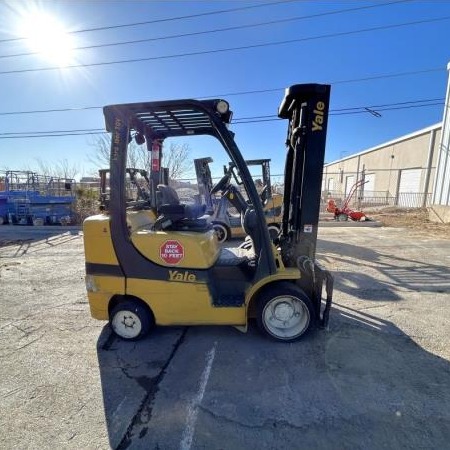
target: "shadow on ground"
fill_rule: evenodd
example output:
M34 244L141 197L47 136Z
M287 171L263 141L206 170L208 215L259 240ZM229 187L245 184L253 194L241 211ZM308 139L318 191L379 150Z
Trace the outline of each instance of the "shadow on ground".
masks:
M98 357L107 429L112 448L169 448L181 435L185 418L182 399L190 394L182 386L192 376L194 390L200 374L196 361L204 358L203 349L217 344L217 351L206 393L199 407L199 416L192 448L251 449L267 448L288 449L333 448L354 449L405 448L446 448L450 439L450 391L448 387L450 376L450 363L422 349L391 322L337 304L333 311L331 332L317 331L295 344L276 343L264 338L252 327L246 336L228 327L194 327L182 329L167 328L158 330L145 340L134 343L124 342L111 336L109 327L104 328L98 340ZM162 385L163 409L153 408L159 399L158 392Z
M16 257L31 253L39 252L50 247L60 246L80 237L80 229L75 227L71 228L57 226L37 227L15 226L4 226L0 228L0 257ZM12 252L11 247L15 247Z
M386 254L373 249L340 242L336 242L320 239L319 244L318 259L326 265L333 264L335 268L335 285L336 289L362 299L375 300L399 300L398 289L444 293L450 291L450 270L449 266L432 263L432 258L414 259L403 257L399 255ZM376 276L370 276L371 270Z

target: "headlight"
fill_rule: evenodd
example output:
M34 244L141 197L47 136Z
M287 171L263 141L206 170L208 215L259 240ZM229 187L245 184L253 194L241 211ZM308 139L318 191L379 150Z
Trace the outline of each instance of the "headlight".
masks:
M229 110L229 106L228 102L224 101L225 100L221 100L217 102L216 107L217 111L221 114L224 114L228 112Z

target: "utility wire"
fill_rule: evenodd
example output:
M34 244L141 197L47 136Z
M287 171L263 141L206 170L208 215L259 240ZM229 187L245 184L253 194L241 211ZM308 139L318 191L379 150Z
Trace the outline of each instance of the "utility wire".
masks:
M443 71L443 67L437 68L431 68L413 71L399 72L388 74L382 74L373 76L343 80L338 80L329 82L330 85L346 84L376 80L380 79L384 79L400 77L405 76L416 75L433 72ZM218 94L199 98L216 98L246 95L258 94L274 92L284 91L285 87L279 87L277 88L273 88L258 90L245 91L226 93Z
M342 112L347 112L351 113L356 112L367 112L367 109L372 110L383 110L383 108L389 108L399 106L411 105L413 106L415 105L422 106L418 104L424 104L423 106L429 106L425 103L433 102L432 105L439 104L443 104L445 99L442 97L438 98L424 99L418 100L414 100L402 102L396 102L384 104L353 107L342 108L334 109L330 109L329 113L335 115ZM275 117L274 113L269 115L265 115L246 117L234 118L233 122L250 119L260 119L271 118Z
M243 46L183 53L150 57L121 60L107 61L95 63L69 65L61 68L57 66L39 68L25 69L20 69L5 71L0 71L0 75L24 73L59 70L64 70L76 68L94 67L119 64L172 59L186 57L229 52L289 44L309 41L347 36L368 32L378 31L437 22L449 20L450 16L444 16L435 18L402 23L398 24L380 26L356 30L335 33L295 39Z
M383 79L421 74L426 73L442 71L445 70L441 67L436 68L429 68L420 70L377 75L369 77L357 78L346 80L339 80L330 82L331 85L352 83ZM58 112L68 112L92 110L102 109L102 106L88 106L86 107L49 109L43 110L15 111L11 112L0 112L0 116L24 115L29 114L51 113ZM243 91L217 94L206 96L194 96L197 98L204 99L219 98L244 95L284 91L285 87L280 87L274 88L260 90Z
M430 106L444 105L444 98L436 98L438 99L419 100L415 101L391 103L382 105L365 107L366 106L330 110L329 115L350 115L374 112L416 108ZM10 132L0 133L0 139L10 139L29 138L50 137L73 136L78 136L98 134L106 134L106 131L102 129L81 129L77 130L65 130L43 131ZM244 117L233 120L233 125L283 120L274 115L263 115L259 116ZM426 104L418 104L426 102Z
M102 132L106 130L102 129L76 129L74 130L63 130L41 131L37 131L15 132L6 132L0 133L0 136L12 135L31 134L36 134L61 133L75 133L82 132L80 133L87 132Z
M101 31L122 28L133 27L166 22L182 20L221 14L253 9L270 6L301 1L299 0L281 0L283 1L278 1L242 7L220 10L188 15L172 17L160 19L122 24L76 30L70 32L67 34L76 34L88 32ZM6 43L24 40L26 40L26 37L19 37L15 38L1 39L0 43Z
M304 16L299 16L282 19L237 26L209 30L179 34L158 37L108 43L93 45L75 47L70 50L84 50L116 46L127 45L158 41L172 39L196 36L215 33L251 28L290 22L327 16L347 13L356 11L388 6L400 3L410 2L412 0L398 0L389 2L377 4L337 10ZM0 59L27 56L36 55L40 52L24 52L20 53L7 55L0 55Z

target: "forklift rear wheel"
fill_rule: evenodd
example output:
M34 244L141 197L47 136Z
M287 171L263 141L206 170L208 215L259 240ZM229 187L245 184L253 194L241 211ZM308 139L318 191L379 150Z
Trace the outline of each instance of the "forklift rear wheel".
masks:
M110 324L114 332L123 339L128 340L136 340L146 336L154 325L154 319L150 311L144 306L137 301L127 300L116 305L112 310L110 314Z
M340 221L348 221L348 215L344 213L340 213L342 214L339 214L337 218L339 222Z
M314 323L314 311L311 302L304 292L295 286L288 283L282 283L270 288L261 295L258 300L258 312L257 317L258 325L262 332L275 340L287 342L292 342L297 340L309 331Z
M273 224L272 224L268 226L269 233L271 240L273 240L277 238L279 233L279 228L277 225Z
M225 225L218 223L213 223L213 228L217 236L219 243L223 243L224 242L230 238L230 233L228 229Z

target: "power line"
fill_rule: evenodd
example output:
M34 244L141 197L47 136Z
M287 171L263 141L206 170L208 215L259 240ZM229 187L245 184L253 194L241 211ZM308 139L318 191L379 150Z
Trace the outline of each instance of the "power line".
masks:
M429 105L425 103L430 103L430 106L434 105L439 104L443 104L445 99L442 97L438 98L424 99L419 100L415 100L400 102L396 102L378 105L372 105L353 107L342 108L334 109L330 109L329 113L333 115L338 115L341 113L367 113L367 109L372 110L384 110L384 108L390 108L409 105L414 106L429 106ZM273 114L268 115L264 115L247 117L242 117L233 119L233 122L247 120L272 118L277 117Z
M104 132L104 129L77 129L73 130L62 130L42 131L38 131L16 132L6 132L0 133L0 136L14 135L27 134L35 134L58 133L68 133L89 132Z
M439 102L420 105L398 106L399 107L386 108L378 111L391 111L395 110L416 108L432 106L440 106L444 105L444 101ZM275 116L272 116L272 118L256 119L248 118L248 120L242 120L237 122L233 120L233 124L236 125L254 123L275 121L282 120ZM332 116L352 115L357 114L367 114L371 112L367 110L360 110L362 111L344 112L336 112L330 111L328 115Z
M76 34L88 32L101 31L122 28L140 26L159 23L163 23L171 21L175 21L188 19L208 16L234 12L253 9L287 3L297 2L301 0L282 0L280 1L270 2L266 3L235 8L207 12L174 17L137 22L107 26L83 29L71 31L69 34ZM6 43L24 40L28 38L25 37L19 37L15 38L1 39L0 43Z
M412 71L399 72L387 74L383 74L367 77L357 78L345 80L330 81L330 85L344 84L369 81L383 79L406 76L416 75L434 72L443 71L444 67L438 67L434 68L430 68ZM58 112L69 112L102 109L104 106L86 106L88 107L68 108L63 108L40 110L19 111L5 112L0 112L0 116L24 115L29 114L51 113ZM258 90L242 91L227 93L223 93L205 96L195 96L195 98L203 99L218 98L225 98L233 96L247 95L274 92L283 92L286 87L276 87L278 88L273 88Z
M409 2L413 0L397 0L395 1L358 7L344 9L303 16L299 16L282 19L237 26L201 31L179 34L158 37L116 42L76 47L75 47L70 50L83 50L108 47L135 44L180 38L196 36L215 33L251 28L290 22L309 19L363 10L393 5L395 4ZM35 55L40 53L38 52L26 52L7 55L0 55L0 59Z
M108 133L104 130L102 131L97 131L78 133L71 133L47 134L24 135L8 136L0 136L0 140L5 139L15 139L38 138L58 137L67 136L78 136L91 135L102 134L106 134Z
M329 115L349 115L367 113L372 110L376 112L381 111L387 111L416 108L430 106L444 105L444 98L436 98L434 99L429 99L403 102L399 102L381 105L353 107L330 110ZM48 137L77 136L101 134L106 134L106 131L102 129L80 129L77 130L34 131L12 132L0 133L0 139L8 139L31 138ZM283 120L274 115L262 115L260 116L244 117L233 120L233 125L274 121Z
M24 69L20 69L5 71L0 71L0 75L24 73L36 72L67 69L92 67L149 61L171 59L186 57L237 51L289 44L309 41L347 36L368 32L381 31L388 29L398 28L442 21L449 20L450 16L441 17L397 24L374 27L356 30L328 34L303 38L242 46L184 53L141 58L135 58L123 60L106 61L95 63L69 65L62 68L56 66L40 68Z
M0 112L0 116L11 115L18 115L33 114L42 113L61 112L80 111L98 109L102 109L102 107L100 106L87 106L89 107L69 108L50 109L44 110L33 110L27 111L5 112Z

